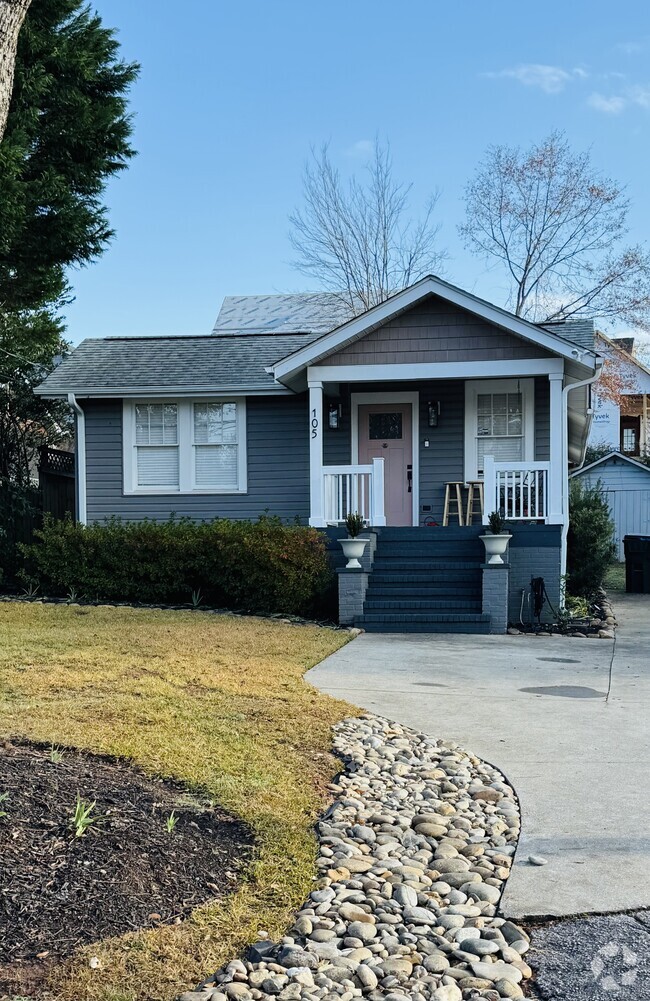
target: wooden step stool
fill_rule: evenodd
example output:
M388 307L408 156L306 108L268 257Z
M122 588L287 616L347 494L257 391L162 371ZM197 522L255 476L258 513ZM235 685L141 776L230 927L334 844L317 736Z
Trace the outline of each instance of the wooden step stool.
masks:
M451 481L446 483L445 488L445 493L443 517L443 526L448 526L450 514L457 516L459 526L463 526L464 522L463 517L463 503L462 492L464 485L464 481ZM454 503L457 506L455 511L449 510Z
M475 512L475 501L479 500L479 517L482 521L484 506L484 485L482 480L467 481L468 491L468 496L466 520L466 525L472 525L474 516L478 512Z

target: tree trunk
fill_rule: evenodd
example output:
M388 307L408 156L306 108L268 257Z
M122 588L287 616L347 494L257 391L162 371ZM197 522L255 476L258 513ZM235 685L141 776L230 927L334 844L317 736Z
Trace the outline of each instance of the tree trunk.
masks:
M16 51L19 33L31 0L0 0L0 142L4 134L12 94Z

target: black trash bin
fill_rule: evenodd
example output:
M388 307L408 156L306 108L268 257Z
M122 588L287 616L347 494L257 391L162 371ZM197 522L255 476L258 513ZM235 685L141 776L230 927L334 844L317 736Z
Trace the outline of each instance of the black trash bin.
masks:
M626 535L624 539L624 546L626 569L626 592L631 593L650 593L650 536L636 535Z

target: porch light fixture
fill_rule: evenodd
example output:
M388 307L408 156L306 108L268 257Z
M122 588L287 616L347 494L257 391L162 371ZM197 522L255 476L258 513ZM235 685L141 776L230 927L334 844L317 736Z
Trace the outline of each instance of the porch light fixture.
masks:
M342 406L340 402L332 401L328 404L328 428L332 430L340 430L342 413Z
M428 427L437 427L439 422L440 408L440 402L429 401L427 405L428 409Z

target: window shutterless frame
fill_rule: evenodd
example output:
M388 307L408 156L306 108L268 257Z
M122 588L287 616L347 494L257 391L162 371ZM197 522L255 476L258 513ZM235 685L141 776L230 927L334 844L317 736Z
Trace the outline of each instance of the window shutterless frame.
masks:
M535 453L535 379L526 378L497 380L469 380L465 382L464 474L466 482L478 479L478 452L477 445L478 395L485 394L522 393L523 425L523 450L522 461L534 461ZM490 440L490 436L486 436L485 441Z
M123 401L122 423L123 433L123 495L203 495L207 494L222 495L247 493L247 437L246 400L242 398L218 397L173 400L154 398ZM194 403L232 403L236 405L237 447L237 485L233 487L196 487L194 448ZM138 486L136 428L136 407L159 402L177 405L178 448L179 458L179 487Z

